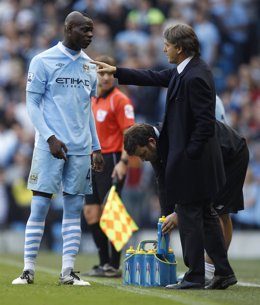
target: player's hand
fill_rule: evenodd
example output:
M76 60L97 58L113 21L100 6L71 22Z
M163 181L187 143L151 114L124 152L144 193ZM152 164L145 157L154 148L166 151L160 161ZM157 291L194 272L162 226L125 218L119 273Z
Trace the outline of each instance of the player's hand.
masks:
M116 66L114 66L107 64L103 62L97 61L92 61L90 62L97 65L97 73L108 73L115 74L117 69Z
M92 168L94 171L101 172L103 171L104 165L105 163L103 157L101 153L101 151L97 150L99 151L94 151L92 157Z
M162 225L162 233L167 233L171 232L174 228L175 227L177 226L177 215L175 212L167 216L165 220Z
M62 159L66 161L67 161L67 157L66 155L67 151L67 147L66 146L63 142L59 140L53 135L47 140L47 141L49 145L50 151L53 156L58 159Z

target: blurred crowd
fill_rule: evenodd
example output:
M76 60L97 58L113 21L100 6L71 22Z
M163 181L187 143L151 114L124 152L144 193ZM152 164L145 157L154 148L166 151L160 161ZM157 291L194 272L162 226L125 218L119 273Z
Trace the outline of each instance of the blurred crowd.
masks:
M94 39L87 52L92 59L104 54L115 57L119 66L159 69L170 67L163 52L163 42L162 33L165 27L178 23L187 23L192 25L200 41L202 58L208 63L214 74L217 92L224 104L229 124L247 139L250 152L250 163L244 188L245 202L245 210L234 216L234 223L236 228L260 228L260 13L260 1L256 0L78 0L74 1L66 0L49 1L31 0L1 0L0 5L0 228L12 228L23 226L27 220L30 207L31 192L26 189L26 183L31 160L34 137L34 130L26 112L25 102L25 91L28 66L33 56L56 44L62 38L64 17L72 10L85 11L94 21ZM141 227L154 227L160 213L154 178L150 165L132 157L124 192L122 196L127 207ZM124 86L123 89L134 103L137 122L155 123L162 120L166 90L161 88ZM60 217L62 209L61 197L56 195L48 221L55 223Z

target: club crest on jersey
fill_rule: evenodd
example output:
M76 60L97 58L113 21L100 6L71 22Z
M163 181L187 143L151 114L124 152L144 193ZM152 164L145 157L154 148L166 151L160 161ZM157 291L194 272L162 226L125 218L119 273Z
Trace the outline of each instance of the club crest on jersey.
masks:
M33 82L32 81L34 77L34 73L30 72L29 71L27 81L29 82Z
M85 64L83 64L83 70L86 72L88 72L90 68L89 65Z

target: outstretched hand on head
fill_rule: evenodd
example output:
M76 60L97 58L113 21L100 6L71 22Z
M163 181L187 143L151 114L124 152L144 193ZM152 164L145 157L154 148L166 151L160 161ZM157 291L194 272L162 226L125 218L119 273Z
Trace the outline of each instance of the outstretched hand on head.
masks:
M115 66L110 65L103 62L97 61L92 61L90 62L97 65L97 72L100 73L108 73L115 74L117 69L117 67Z

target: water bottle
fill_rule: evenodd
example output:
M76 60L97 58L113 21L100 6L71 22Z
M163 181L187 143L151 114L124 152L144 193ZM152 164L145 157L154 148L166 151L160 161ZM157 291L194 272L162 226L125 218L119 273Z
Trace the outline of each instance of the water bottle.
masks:
M161 277L160 266L160 262L156 256L156 259L154 269L154 273L155 281L154 285L157 286L161 286Z
M135 278L135 250L131 245L130 248L126 250L126 252L124 262L124 283L125 285L134 284Z
M177 272L176 267L177 265L174 252L173 249L169 248L168 254L166 258L170 264L169 265L169 284L175 284L177 281Z
M154 286L155 284L155 258L156 250L152 249L149 249L145 255L145 286Z
M138 250L136 250L135 257L135 279L134 283L135 285L144 286L145 284L145 271L146 273L145 264L145 256L146 252L141 248Z
M175 263L175 255L173 249L169 248L168 251L168 253L166 257L167 261L171 263Z
M169 233L162 234L162 226L166 218L167 217L163 216L159 219L157 226L157 233L158 239L157 250L157 254L161 257L159 258L165 259L166 255L168 254L169 244Z

